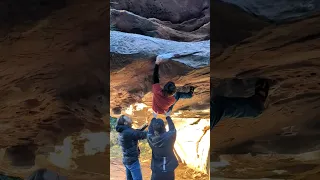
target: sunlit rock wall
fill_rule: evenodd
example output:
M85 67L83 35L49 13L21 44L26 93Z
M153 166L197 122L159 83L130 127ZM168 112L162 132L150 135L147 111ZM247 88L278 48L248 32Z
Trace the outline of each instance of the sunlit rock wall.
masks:
M177 155L179 160L183 163L196 170L200 171L204 173L208 173L208 168L209 168L208 164L210 147L210 132L209 127L210 123L209 119L191 118L173 118L173 122L181 122L176 124L177 132L177 137L175 145L175 151Z

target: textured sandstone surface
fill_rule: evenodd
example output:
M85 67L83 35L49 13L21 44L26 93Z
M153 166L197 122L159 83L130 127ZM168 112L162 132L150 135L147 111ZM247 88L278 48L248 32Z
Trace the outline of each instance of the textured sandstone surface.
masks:
M319 15L299 21L277 25L269 25L243 40L239 41L228 47L221 54L211 61L211 72L212 93L221 94L228 96L239 96L246 97L253 93L254 82L257 77L263 77L272 80L272 86L267 104L268 108L262 115L254 119L226 119L220 122L211 133L211 159L213 166L211 166L211 177L242 178L251 178L256 179L263 178L286 179L315 179L320 176L318 172L319 156L313 155L309 158L292 159L293 157L302 156L308 152L316 154L319 149L319 134L318 130L319 124L320 93L319 74L320 70L319 61L320 56L319 45L320 20Z
M24 11L20 11L20 15L14 14L23 20L10 22L13 27L10 33L5 33L1 36L0 51L0 120L1 126L0 131L1 135L0 140L3 153L0 165L1 171L14 176L25 177L35 169L41 167L48 167L74 179L87 179L91 176L95 179L105 179L108 175L108 153L104 150L91 156L85 156L85 143L80 141L74 145L73 151L79 150L78 155L66 154L71 148L65 147L59 163L54 162L50 157L54 156L55 146L62 145L68 136L78 137L82 132L106 132L108 125L102 120L107 120L108 111L106 107L109 100L108 71L109 67L108 58L105 54L108 48L108 39L107 8L106 2L97 0L88 2L84 1L69 1L56 8L50 2L38 6L36 0L33 5L27 4ZM78 169L73 170L60 168L57 164L61 165L63 159L77 162ZM38 14L34 11L39 17L32 19L30 12L33 8L38 9ZM13 5L11 14L15 12L15 3ZM41 14L42 11L48 11L47 13ZM107 150L106 144L101 143ZM24 23L28 19L32 21ZM3 25L2 29L7 28ZM89 162L84 163L85 159Z

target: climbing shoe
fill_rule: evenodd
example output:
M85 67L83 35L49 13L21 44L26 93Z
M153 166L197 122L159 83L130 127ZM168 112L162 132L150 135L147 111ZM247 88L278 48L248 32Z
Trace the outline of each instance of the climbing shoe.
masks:
M261 99L264 103L267 98L269 93L270 86L269 83L267 79L261 79L257 80L257 81L255 85L255 96L256 96L260 97L258 98Z
M196 87L192 86L190 86L190 92L193 93L194 93L194 91Z

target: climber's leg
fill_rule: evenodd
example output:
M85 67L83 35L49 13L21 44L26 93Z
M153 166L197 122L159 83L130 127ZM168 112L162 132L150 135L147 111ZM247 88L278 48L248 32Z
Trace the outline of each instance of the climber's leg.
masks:
M179 99L188 99L192 98L193 94L193 92L189 91L191 92L184 93L186 92L178 92L176 93L178 97L178 99L176 96L177 101Z
M172 111L173 108L176 103L179 99L188 99L192 98L193 94L193 91L191 91L187 93L183 92L176 92L174 96L176 100L174 104L171 106L170 105L169 111Z
M269 85L267 81L262 79L257 81L254 95L250 97L245 98L239 97L232 97L216 96L212 98L210 103L211 115L211 130L222 118L240 118L249 117L253 118L259 116L263 112L264 108L264 104L269 92Z
M211 113L211 130L221 119L226 118L233 118L252 117L256 117L262 113L263 109L263 107L259 101L253 96L246 98L230 97L216 96L216 97L212 99L210 103Z
M175 95L174 96L176 100L175 103L169 107L168 111L172 111L172 110L177 101L180 99L180 97L179 94L178 94L179 92L175 93ZM177 95L178 94L178 95Z

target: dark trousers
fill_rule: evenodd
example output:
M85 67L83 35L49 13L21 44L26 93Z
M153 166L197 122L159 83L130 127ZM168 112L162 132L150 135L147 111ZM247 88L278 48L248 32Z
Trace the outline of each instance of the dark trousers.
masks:
M172 111L173 108L176 103L179 99L188 99L192 98L193 94L192 92L186 92L188 93L182 92L176 92L174 96L176 100L174 104L171 106L170 105L169 111Z
M129 180L142 180L142 174L139 160L130 165L125 165L126 171L126 179Z
M151 180L173 180L175 179L175 175L174 172L152 172Z
M211 129L221 120L225 118L245 118L243 117L249 118L253 118L258 116L263 112L264 108L263 104L254 96L249 97L245 98L239 97L233 97L215 96L217 97L212 98L210 102L210 123Z

